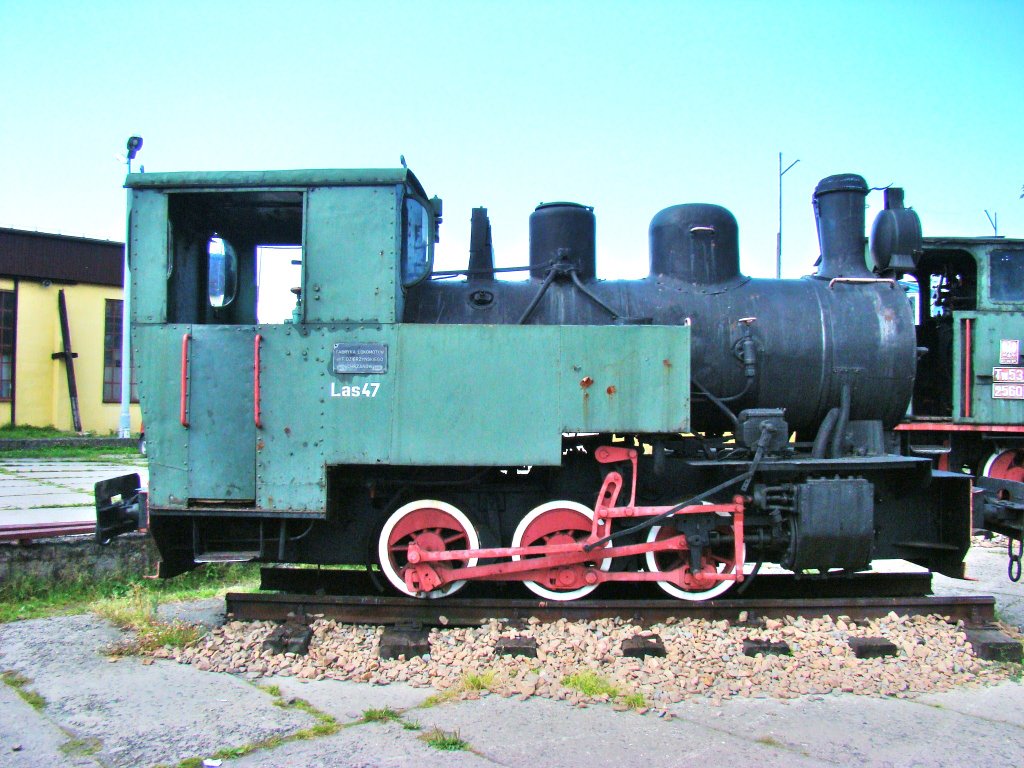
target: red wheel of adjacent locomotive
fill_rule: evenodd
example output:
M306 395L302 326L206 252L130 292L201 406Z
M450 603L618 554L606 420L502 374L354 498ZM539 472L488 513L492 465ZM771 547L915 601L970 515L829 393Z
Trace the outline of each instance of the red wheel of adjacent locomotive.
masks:
M689 601L702 601L711 599L724 593L737 583L729 580L721 581L714 579L715 574L736 573L737 569L734 550L731 545L717 550L706 550L702 556L700 573L696 573L691 570L690 565L689 552L668 550L646 553L647 569L652 572L667 572L683 569L683 587L667 581L658 581L657 584L666 592L676 598ZM655 526L650 529L647 540L649 542L670 538L678 533L670 526Z
M522 547L567 544L586 541L591 535L594 512L580 503L569 501L553 501L538 506L525 516L517 527L512 540L512 547ZM579 584L587 569L597 567L606 572L612 563L609 559L550 569L544 582L530 581L523 582L529 590L543 598L559 601L575 600L590 594L598 584ZM511 558L516 561L522 559L517 554Z
M396 589L409 596L432 599L448 596L458 591L466 581L451 582L438 589L424 593L411 590L405 582L405 572L408 565L407 555L410 544L415 543L420 549L428 551L447 551L479 548L479 537L473 525L466 515L451 504L435 500L419 500L405 505L391 515L384 526L378 542L378 556L383 573ZM457 569L477 565L477 557L462 561L448 561L436 567Z
M982 472L983 476L1001 480L1024 482L1024 450L1014 449L1008 449L990 456L985 465Z

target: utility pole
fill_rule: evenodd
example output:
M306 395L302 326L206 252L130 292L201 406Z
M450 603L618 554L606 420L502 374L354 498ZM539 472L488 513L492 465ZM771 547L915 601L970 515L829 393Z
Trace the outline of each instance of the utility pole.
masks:
M782 166L783 156L780 151L779 156L779 219L777 238L776 279L781 278L782 231L782 212L783 208L782 197L782 179L786 172L793 168L800 160L796 160L783 170Z
M122 336L121 359L121 408L118 433L120 438L131 438L130 402L131 398L131 363L130 318L131 285L129 256L131 236L131 190L128 190L128 200L126 218L126 234L124 251ZM131 136L127 143L127 171L131 174L131 163L143 145L143 139L139 136Z

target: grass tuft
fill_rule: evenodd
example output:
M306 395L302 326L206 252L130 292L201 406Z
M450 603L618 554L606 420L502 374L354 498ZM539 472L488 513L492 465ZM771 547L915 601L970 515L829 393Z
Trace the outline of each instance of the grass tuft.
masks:
M60 745L59 749L61 753L68 757L87 757L95 755L100 752L102 745L101 740L94 738L72 738Z
M389 707L382 708L372 708L364 710L362 718L364 722L389 722L400 721L402 718L400 713Z
M589 697L597 697L603 695L614 698L619 694L618 690L614 685L604 678L591 671L583 671L566 676L562 680L562 684L569 688L576 690Z
M461 690L466 691L473 691L492 690L496 677L496 672L491 670L481 673L468 673L463 676L460 685Z
M98 601L93 610L120 628L134 632L135 636L117 643L107 649L110 654L116 656L139 655L150 653L160 647L178 648L193 644L206 633L202 627L178 620L168 622L157 618L158 597L140 584L134 584L128 597Z
M40 711L46 708L47 702L44 697L27 687L31 683L31 679L21 674L14 671L7 671L0 674L0 680L15 691L17 695L34 709Z
M429 746L442 751L463 751L469 749L469 744L460 738L458 732L449 732L437 727L419 737Z
M457 698L461 692L461 688L456 686L427 697L418 707L423 709L430 708L449 702Z
M641 709L647 706L645 698L642 693L634 692L635 693L626 694L621 697L621 703L631 709Z

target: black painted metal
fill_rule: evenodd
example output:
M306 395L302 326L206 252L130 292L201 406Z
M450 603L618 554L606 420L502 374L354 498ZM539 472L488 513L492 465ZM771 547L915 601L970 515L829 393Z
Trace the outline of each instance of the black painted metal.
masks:
M817 222L821 259L817 277L829 279L840 277L853 278L867 278L872 276L865 263L864 254L865 241L864 237L865 215L864 200L868 191L867 184L861 176L854 174L839 174L822 179L815 189L813 200Z
M739 267L738 226L733 214L721 206L706 204L683 204L664 209L652 219L649 229L650 253L650 271L652 275L671 276L696 285L707 286L734 283L742 277Z
M872 258L876 268L881 272L892 269L894 273L914 270L922 252L922 229L920 219L915 211L904 207L904 191L899 188L890 188L885 190L884 199L884 208L874 220L870 241Z
M562 202L540 204L531 215L529 223L530 241L530 276L536 278L544 278L547 274L551 264L562 262L572 265L581 279L592 280L596 275L596 223L593 208L575 203Z

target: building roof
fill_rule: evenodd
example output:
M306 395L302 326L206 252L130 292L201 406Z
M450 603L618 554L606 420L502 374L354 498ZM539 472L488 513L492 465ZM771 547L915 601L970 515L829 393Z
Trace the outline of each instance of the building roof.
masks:
M27 279L112 286L123 286L124 243L4 228L0 228L0 277Z

